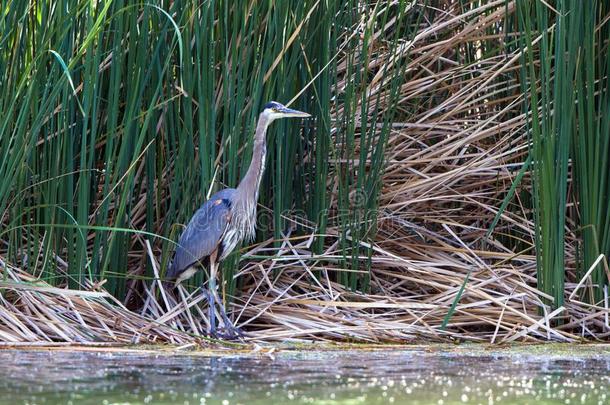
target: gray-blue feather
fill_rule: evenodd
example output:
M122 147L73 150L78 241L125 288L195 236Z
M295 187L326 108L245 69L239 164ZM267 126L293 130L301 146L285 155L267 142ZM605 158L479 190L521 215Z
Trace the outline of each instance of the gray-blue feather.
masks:
M167 272L167 278L172 279L176 279L181 273L205 259L218 249L224 233L229 225L231 217L231 205L234 200L236 189L225 189L216 193L198 209L185 229L179 239L175 254L174 259Z

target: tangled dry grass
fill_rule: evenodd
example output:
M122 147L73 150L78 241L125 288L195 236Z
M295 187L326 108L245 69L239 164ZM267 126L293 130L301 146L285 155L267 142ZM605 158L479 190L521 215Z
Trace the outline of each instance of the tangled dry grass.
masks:
M90 291L74 290L53 287L40 281L28 274L18 270L6 268L7 279L0 282L0 341L10 345L35 342L48 344L54 342L62 342L78 344L97 344L101 345L105 342L126 344L133 343L151 343L180 342L188 339L183 334L163 324L152 321L129 310L113 297L98 286L91 286Z
M515 73L520 67L519 50L498 46L505 53L488 53L479 44L490 40L490 27L502 25L514 11L515 3L497 0L460 13L456 4L436 13L433 23L423 22L416 39L401 46L399 53L384 53L384 43L373 43L379 51L368 67L373 77L365 93L372 104L391 98L379 77L381 65L392 68L401 57L407 60L399 110L411 112L391 123L375 241L366 247L372 248L370 293L349 290L335 281L338 273L352 271L341 267L340 230L330 227L326 233L326 250L321 254L313 254L314 228L309 236L287 234L276 249L272 240L250 247L243 253L238 274L242 286L228 307L237 325L247 333L245 340L257 342L314 340L374 342L398 342L464 340L497 343L517 341L575 341L583 338L605 340L610 334L608 299L598 307L577 301L575 292L591 285L587 276L579 279L571 272L566 275L566 305L552 311L542 301L551 298L536 289L536 259L534 247L534 227L519 189L495 225L496 216L527 155L526 117L522 111L522 96ZM96 285L88 292L52 288L39 283L25 273L6 267L12 279L0 282L0 339L9 342L39 341L94 342L169 342L181 345L199 340L207 328L204 296L199 289L189 292L182 288L176 303L160 283L134 282L134 290L142 293L142 308L131 312ZM149 247L141 255L140 267L147 261L159 269L158 252ZM569 268L574 268L575 253L569 243L566 255ZM364 129L371 117L355 116L356 125ZM471 51L477 61L463 64L463 54ZM507 240L520 240L520 249L508 248ZM507 38L496 33L491 39L502 45ZM519 186L526 191L530 185L526 173ZM608 266L602 255L596 265Z

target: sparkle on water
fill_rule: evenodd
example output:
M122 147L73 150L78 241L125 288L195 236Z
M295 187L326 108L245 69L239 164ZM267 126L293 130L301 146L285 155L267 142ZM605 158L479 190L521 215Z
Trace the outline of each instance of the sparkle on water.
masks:
M315 351L283 352L275 355L273 359L266 356L226 356L220 357L152 355L148 354L47 351L0 351L0 402L14 404L223 404L267 404L271 403L324 404L542 404L610 404L610 353L607 349L581 354L554 354L518 351L486 351L462 352L449 349L418 349L406 350L348 351Z

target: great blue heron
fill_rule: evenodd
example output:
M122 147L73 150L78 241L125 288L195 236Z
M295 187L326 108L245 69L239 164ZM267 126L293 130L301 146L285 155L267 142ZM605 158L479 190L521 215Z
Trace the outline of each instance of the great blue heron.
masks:
M255 236L257 203L260 183L265 167L266 145L266 132L269 125L276 119L292 117L309 117L310 114L288 108L277 102L272 101L266 104L259 117L254 138L252 156L249 168L236 189L224 189L217 192L197 210L179 239L174 257L165 277L175 281L177 285L195 274L199 265L209 266L208 301L209 333L213 336L217 336L216 323L215 301L218 301L221 314L228 336L236 336L236 331L226 315L224 308L217 295L216 288L217 267L236 247L244 239L252 240Z

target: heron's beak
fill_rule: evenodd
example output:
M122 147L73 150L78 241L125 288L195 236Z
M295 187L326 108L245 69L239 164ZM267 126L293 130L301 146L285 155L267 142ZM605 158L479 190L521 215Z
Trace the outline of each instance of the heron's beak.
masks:
M284 117L298 117L302 118L311 117L311 115L305 112L303 112L296 110L284 107L279 111L282 115Z

